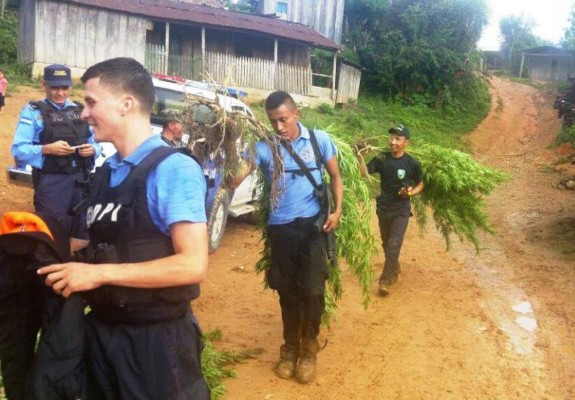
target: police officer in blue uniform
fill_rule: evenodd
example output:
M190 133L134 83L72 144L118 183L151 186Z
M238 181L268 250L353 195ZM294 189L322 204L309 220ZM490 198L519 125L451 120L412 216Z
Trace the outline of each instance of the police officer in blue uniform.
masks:
M184 132L183 119L183 115L181 111L173 109L166 109L161 111L161 115L163 118L162 130L161 135L163 140L171 146L174 147L182 147L182 139Z
M319 348L318 336L324 307L325 282L329 274L326 255L325 236L313 226L320 213L320 201L315 195L314 186L289 152L296 153L311 173L316 183L321 183L324 165L330 177L334 202L333 211L320 229L329 232L336 228L341 217L343 193L343 187L336 157L336 146L326 132L318 130L311 132L299 122L300 114L291 95L283 91L275 91L266 98L266 110L268 118L277 135L276 140L284 166L284 178L280 184L286 185L278 191L282 194L276 207L272 207L267 227L271 248L271 264L266 277L269 287L278 291L282 315L284 344L280 346L280 359L275 370L277 376L284 379L295 377L299 383L308 383L314 379L316 372L316 361ZM271 182L274 167L272 151L266 142L257 142L255 163L262 170L267 180ZM238 178L229 181L231 187L238 186L242 179L249 174L254 167L253 162L250 167L238 173ZM319 170L311 135L315 136L320 154L321 165Z
M45 67L42 83L46 96L44 100L31 102L24 107L20 115L11 150L12 155L19 167L29 165L33 168L34 196L35 211L56 216L70 231L72 252L87 245L88 237L85 214L75 215L72 208L83 198L84 189L76 183L86 180L88 174L93 167L95 158L100 154L100 146L94 142L94 137L87 123L81 119L82 105L72 101L68 97L72 84L70 68L64 65L55 64Z
M118 151L96 171L89 201L88 216L90 243L87 249L88 263L55 264L39 270L54 291L67 297L76 292L81 292L91 309L88 319L86 399L170 399L209 400L209 389L202 375L200 360L202 345L198 324L192 313L190 302L199 295L199 284L206 276L208 253L205 202L206 183L201 168L194 159L169 146L157 135L152 134L150 116L154 100L154 89L151 76L140 63L130 58L114 58L89 67L82 78L85 88L85 106L81 117L93 127L96 140L112 142Z

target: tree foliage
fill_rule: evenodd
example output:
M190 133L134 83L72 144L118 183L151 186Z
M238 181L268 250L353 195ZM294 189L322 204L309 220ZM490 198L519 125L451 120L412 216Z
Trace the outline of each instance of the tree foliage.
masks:
M18 33L18 22L17 13L10 10L6 10L3 18L0 18L0 64L14 64L17 59Z
M501 46L501 50L506 61L506 66L512 73L517 74L519 73L521 57L521 51L530 48L542 45L543 41L533 33L534 25L534 21L523 16L509 16L501 19L499 28L503 41Z
M575 4L571 10L568 27L566 29L564 33L564 37L561 44L564 49L575 50Z
M243 0L235 1L226 0L224 4L226 9L239 12L250 14L255 14L258 6L258 0Z
M443 106L447 93L451 92L453 87L461 84L461 79L467 77L472 80L469 58L488 20L485 0L399 0L391 2L384 0L349 0L346 19L345 44L357 51L361 63L367 69L363 76L364 83L388 97L400 96L403 100L409 100L419 95L435 106Z

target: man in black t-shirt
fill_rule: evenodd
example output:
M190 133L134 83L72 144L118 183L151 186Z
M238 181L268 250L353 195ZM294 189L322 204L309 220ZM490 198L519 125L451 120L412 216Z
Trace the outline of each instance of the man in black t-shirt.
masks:
M422 172L419 162L404 151L409 144L410 134L409 129L401 125L389 130L391 152L384 152L376 156L365 165L363 158L359 157L361 174L365 176L379 172L381 193L376 200L378 220L385 257L385 262L382 274L379 280L379 293L384 296L389 294L389 287L396 282L400 270L398 258L408 224L411 210L410 198L422 192L424 186Z

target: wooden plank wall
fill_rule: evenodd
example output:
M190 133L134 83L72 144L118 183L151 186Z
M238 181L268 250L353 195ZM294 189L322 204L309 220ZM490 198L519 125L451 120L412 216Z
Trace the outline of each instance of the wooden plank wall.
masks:
M309 26L339 44L341 43L343 21L345 0L281 0L288 4L287 20ZM261 7L261 14L276 14L277 0L263 0Z
M361 78L361 70L352 66L340 62L338 68L339 72L337 82L337 90L336 103L345 103L357 101L358 97L359 89Z
M35 20L35 0L21 0L19 10L19 35L17 55L19 64L28 64L34 61L34 55L36 31Z
M252 87L260 89L279 90L283 90L293 93L305 95L309 93L311 82L312 72L309 67L297 66L280 63L276 65L273 61L255 58L241 57L237 57L233 55L207 52L204 67L215 82L243 87Z
M35 21L37 29L35 56L34 62L49 64L54 63L60 63L79 68L86 68L98 62L115 57L132 57L141 62L145 62L146 19L137 16L78 6L71 3L46 0L36 0L36 16Z
M206 52L206 58L203 64L203 70L201 70L202 62L201 58L193 58L189 56L169 56L169 63L166 70L166 52L164 46L148 44L145 59L145 66L149 71L181 76L188 79L201 80L232 86L247 87L270 90L283 90L296 94L307 95L310 91L312 79L312 73L311 68L280 63L276 64L270 60L247 57L237 57L233 55L213 52Z

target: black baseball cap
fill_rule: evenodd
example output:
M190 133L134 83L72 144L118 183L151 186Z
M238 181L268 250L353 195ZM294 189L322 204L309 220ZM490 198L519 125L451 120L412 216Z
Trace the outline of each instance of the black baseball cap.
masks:
M389 133L394 134L398 136L402 136L406 138L406 139L410 139L410 130L402 125L399 125L395 127L389 129Z
M44 70L44 75L43 79L46 84L51 87L72 86L71 73L70 68L65 65L57 64L53 64L48 66Z

